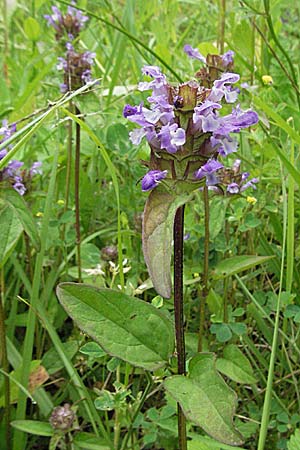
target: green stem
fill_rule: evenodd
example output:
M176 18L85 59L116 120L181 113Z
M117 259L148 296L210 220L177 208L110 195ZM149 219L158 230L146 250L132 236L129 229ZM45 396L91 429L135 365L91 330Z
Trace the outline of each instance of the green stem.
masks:
M174 222L174 305L175 325L176 347L177 356L178 374L185 375L186 371L185 366L186 366L185 353L184 326L183 301L183 239L184 217L184 206L182 206L177 209ZM178 412L178 436L179 450L187 450L186 419L179 403L177 404Z
M9 85L8 67L7 64L9 52L8 45L8 29L7 8L7 1L3 0L3 6L2 10L3 16L3 22L4 26L3 28L4 35L3 37L4 43L3 56L4 54L3 63L3 72L6 83Z
M220 19L219 38L219 49L221 54L225 53L224 52L224 48L225 32L225 28L226 8L226 0L220 0Z
M202 352L203 348L203 339L205 319L205 306L206 300L208 293L208 280L209 258L209 205L208 188L206 185L203 190L204 212L205 229L204 248L203 276L202 279L202 288L200 296L200 318L199 322L198 343L198 352Z
M282 253L281 266L280 283L278 295L277 300L275 321L273 335L272 347L267 381L267 387L265 395L259 438L258 445L258 450L264 450L267 436L269 420L270 409L272 397L272 390L274 374L274 370L277 350L279 329L280 309L281 305L280 298L282 290L283 285L283 281L285 257L286 236L287 214L287 199L285 182L282 173L282 181L283 203L283 234Z
M126 435L122 443L121 450L126 450L127 448L128 441L131 435L132 435L133 427L135 421L145 402L147 398L153 383L151 375L147 372L145 372L148 382L146 387L144 391L138 406L131 419L131 422Z
M2 266L0 274L1 278L0 283L0 361L4 372L7 374L9 373L9 366L7 354L5 323L4 298L4 270ZM4 395L5 417L5 432L6 446L7 450L11 450L11 439L10 416L10 381L8 376L4 376Z
M75 155L75 212L76 220L75 224L76 232L77 259L78 273L78 282L81 283L82 281L81 256L81 243L80 220L80 124L76 122L76 132ZM80 111L76 105L75 107L75 114L78 115L80 114Z

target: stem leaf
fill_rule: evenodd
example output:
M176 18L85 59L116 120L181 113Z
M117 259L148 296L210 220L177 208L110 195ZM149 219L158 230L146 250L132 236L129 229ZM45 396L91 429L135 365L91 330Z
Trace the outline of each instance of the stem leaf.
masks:
M233 380L239 383L246 384L255 384L256 380L254 376L252 367L249 361L246 357L236 345L230 344L224 348L223 354L223 358L218 358L216 362L216 367L218 371L219 371Z
M203 354L198 355L191 360L189 364L190 372L188 377L178 375L167 378L164 383L165 388L180 405L187 418L193 423L201 427L209 435L223 443L231 445L239 445L243 443L242 435L233 427L233 418L236 402L236 395L233 390L229 388L223 379L217 372L215 368L215 357L212 353Z
M146 264L153 284L158 294L166 298L170 298L172 289L171 274L171 261L172 251L173 227L176 210L188 200L188 196L176 196L165 191L161 191L157 188L150 193L146 202L143 219L143 251Z
M88 285L72 283L60 283L57 289L57 294L60 301L65 310L81 329L93 338L109 354L119 358L135 366L150 370L155 370L166 365L173 351L174 346L173 329L172 323L167 319L161 311L146 302L111 289L97 289Z

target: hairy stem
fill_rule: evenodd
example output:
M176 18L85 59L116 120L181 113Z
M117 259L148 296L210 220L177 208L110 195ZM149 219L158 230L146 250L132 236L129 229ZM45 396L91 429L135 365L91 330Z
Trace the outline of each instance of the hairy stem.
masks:
M209 257L209 207L208 188L206 185L203 190L204 210L205 229L204 250L203 276L202 279L202 289L200 297L200 318L199 322L198 345L198 352L202 352L203 348L202 342L203 338L205 318L205 308L206 298L208 294L208 279Z
M182 206L177 209L174 222L174 304L175 324L176 346L178 370L178 374L185 375L185 364L186 366L185 353L184 326L183 307L183 238L184 216L184 206ZM178 428L179 450L187 450L186 419L180 406L178 403Z
M5 326L5 314L3 301L4 299L4 271L1 267L0 280L0 362L4 372L7 374L9 373L9 365L7 355L6 339ZM5 417L5 432L6 446L7 450L11 450L11 440L10 417L10 384L9 377L5 375L4 380L4 395Z
M76 133L75 156L75 214L76 220L75 218L76 237L77 255L78 277L78 282L81 283L82 281L81 258L81 244L80 221L80 200L79 196L80 174L80 125L76 122ZM76 105L75 110L76 116L81 113Z

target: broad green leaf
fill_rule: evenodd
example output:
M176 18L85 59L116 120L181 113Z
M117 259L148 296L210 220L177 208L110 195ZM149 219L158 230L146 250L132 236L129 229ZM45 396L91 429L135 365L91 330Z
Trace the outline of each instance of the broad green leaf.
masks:
M154 370L165 365L173 351L174 343L172 323L167 319L161 311L146 302L111 289L97 289L88 285L72 283L61 283L57 289L57 295L62 305L70 316L84 332L91 336L107 353L130 363L135 366L150 370Z
M217 372L215 368L215 359L214 354L199 354L191 360L189 366L190 372L189 376L178 375L167 378L164 383L166 389L171 395L180 405L187 418L193 423L203 428L206 433L223 443L231 445L239 445L243 442L242 437L238 431L233 427L233 415L235 410L236 400L236 394L228 387L223 379Z
M110 450L110 447L108 447L104 440L90 433L82 432L78 432L73 438L73 443L76 445L76 449L77 447L84 450Z
M224 348L223 354L223 358L218 358L216 362L216 367L218 371L219 371L233 380L239 383L250 384L256 383L256 380L254 376L252 367L249 361L246 357L236 345L231 344Z
M207 436L202 436L198 433L199 434L193 433L188 433L188 436L192 438L192 440L188 441L188 450L202 450L206 449L211 450L247 450L245 449L237 446L233 446L221 443Z
M300 446L300 429L296 429L295 432L290 438L287 444L287 446L288 450L299 450Z
M49 437L53 435L54 431L52 427L49 422L45 422L30 420L15 420L11 422L12 426L17 429L24 432L36 435Z
M246 255L241 256L236 256L222 261L216 266L212 275L214 279L218 279L227 277L238 273L256 266L256 265L261 264L273 258L275 256L266 256Z
M173 227L176 210L187 201L188 196L176 196L164 191L160 191L157 188L150 193L145 205L143 221L143 251L146 264L152 281L157 293L166 298L170 298L172 289L171 275L170 271L172 251Z
M35 222L29 209L25 201L21 195L17 193L14 189L2 189L1 192L1 200L10 206L13 210L15 215L18 219L29 238L36 249L39 249L40 245L39 237Z
M0 227L1 231L0 250L0 267L4 265L7 259L13 250L19 238L22 233L23 229L22 225L17 215L15 210L10 206L1 201L0 206Z

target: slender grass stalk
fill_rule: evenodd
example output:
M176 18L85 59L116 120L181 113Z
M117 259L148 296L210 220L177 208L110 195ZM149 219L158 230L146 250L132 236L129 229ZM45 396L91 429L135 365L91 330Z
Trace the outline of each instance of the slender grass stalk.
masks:
M204 262L203 267L202 288L200 296L200 316L199 321L198 344L198 352L202 352L203 348L203 338L205 319L205 310L206 300L208 293L208 280L209 258L209 206L208 187L204 186L203 192L204 210L205 233L204 242Z
M121 448L120 450L125 450L128 448L127 446L130 436L132 436L133 426L136 419L144 404L153 385L153 382L151 374L147 372L145 372L147 379L147 385L140 400L139 404L134 413L131 419L131 422L126 435L122 443Z
M185 375L186 371L185 346L184 331L183 299L183 240L184 218L184 206L180 206L176 211L174 223L174 304L175 324L176 346L177 358L178 374ZM178 438L179 450L187 450L186 420L183 412L179 404L177 405L178 411Z
M117 450L119 449L120 433L121 430L120 425L120 416L118 406L116 409L115 407L114 426L114 449ZM116 372L116 382L119 383L120 381L120 366L118 366Z
M75 155L75 172L74 176L75 188L75 214L76 220L75 218L76 238L77 256L78 278L78 282L81 283L82 281L81 255L81 242L80 219L80 140L81 142L80 135L80 125L77 121L76 126L76 132ZM76 105L75 110L76 115L80 115L80 111Z
M2 267L0 271L0 361L4 372L8 375L9 369L9 364L7 355L6 334L5 320L4 299L4 268ZM10 409L10 381L8 376L4 376L4 392L5 422L5 432L6 446L7 450L11 450L11 435L10 418L11 414Z
M274 369L276 357L278 341L279 327L280 309L281 305L280 298L283 286L284 267L285 259L286 233L287 219L287 198L285 182L284 178L282 173L282 182L283 204L283 233L282 254L281 265L280 284L277 299L276 312L271 353L267 382L267 387L265 395L260 431L259 436L258 446L258 450L264 450L267 436L269 420L271 402L272 398L272 389L274 374Z
M295 208L295 186L294 179L289 173L288 178L288 208L287 241L287 254L286 283L286 288L287 292L291 292L292 288L294 267L294 261L295 233L295 220L294 216ZM294 142L291 140L290 163L294 166Z
M3 25L3 39L4 49L3 56L4 54L3 63L3 75L8 86L10 81L9 79L7 62L9 54L8 41L8 28L7 7L7 2L8 1L4 0L2 2Z
M25 337L23 351L22 373L20 381L22 385L26 388L28 384L30 365L32 357L33 349L35 326L36 320L35 311L39 302L39 294L42 276L44 258L48 231L51 212L55 191L56 176L58 163L59 149L59 143L57 143L53 158L48 191L46 199L45 207L40 236L41 243L41 247L36 259L32 286L31 307L28 312ZM25 416L26 408L26 396L23 391L19 391L16 419L22 420ZM23 450L25 447L25 439L26 435L16 429L14 439L14 450Z
M219 39L218 46L221 54L225 53L224 52L225 29L226 13L226 0L219 0L219 8L220 12L219 17L220 17L219 28Z

